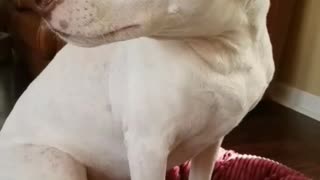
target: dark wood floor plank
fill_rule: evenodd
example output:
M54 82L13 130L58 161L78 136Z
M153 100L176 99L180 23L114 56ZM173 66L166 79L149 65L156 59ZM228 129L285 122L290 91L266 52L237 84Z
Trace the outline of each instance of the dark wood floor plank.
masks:
M320 179L320 123L303 115L275 103L268 101L264 101L253 111L246 117L244 121L227 136L223 145L227 149L232 149L241 153L253 154L269 158L280 162L290 167L300 171L315 179Z

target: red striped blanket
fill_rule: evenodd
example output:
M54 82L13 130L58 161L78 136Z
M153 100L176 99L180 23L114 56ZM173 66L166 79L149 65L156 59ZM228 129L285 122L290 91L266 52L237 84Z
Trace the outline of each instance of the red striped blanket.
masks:
M287 167L286 166L272 160L256 156L250 155L245 155L239 154L233 151L220 150L219 157L215 165L214 171L212 176L212 180L311 180L301 173ZM188 162L180 166L175 167L167 172L167 180L188 180L188 174L192 163Z

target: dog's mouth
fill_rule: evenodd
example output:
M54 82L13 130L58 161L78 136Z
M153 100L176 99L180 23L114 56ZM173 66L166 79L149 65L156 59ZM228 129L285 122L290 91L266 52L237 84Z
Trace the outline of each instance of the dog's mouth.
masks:
M136 31L140 28L140 25L130 25L128 26L124 26L124 27L113 30L106 33L102 33L97 35L92 36L88 36L76 34L72 34L60 31L60 30L53 28L53 31L60 35L61 36L65 38L77 38L82 39L80 38L95 39L108 39L113 37L113 38L120 35L127 35L132 33Z

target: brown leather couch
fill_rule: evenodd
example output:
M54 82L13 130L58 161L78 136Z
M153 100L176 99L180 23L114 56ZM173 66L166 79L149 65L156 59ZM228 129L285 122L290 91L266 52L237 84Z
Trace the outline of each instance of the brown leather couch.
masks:
M32 2L33 0L9 0L11 2L9 6L9 17L8 30L12 35L14 39L14 46L27 68L32 77L37 76L55 55L57 51L63 48L64 42L61 40L49 30L44 22L31 10ZM289 27L291 16L294 10L296 0L271 0L271 10L269 16L268 24L272 41L273 42L275 59L277 63L281 57L282 48L286 41L286 36Z
M31 78L32 79L38 75L47 65L54 56L58 50L59 50L63 47L65 43L49 30L45 23L41 19L38 15L31 10L32 0L10 0L8 7L8 14L7 31L12 35L14 48L19 59L27 69L28 72Z

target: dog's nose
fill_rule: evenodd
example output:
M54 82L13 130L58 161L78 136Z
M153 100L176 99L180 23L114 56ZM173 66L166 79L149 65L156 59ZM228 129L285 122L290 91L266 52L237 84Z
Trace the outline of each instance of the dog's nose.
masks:
M31 0L34 1L34 7L35 11L39 13L42 17L46 17L50 15L51 11L54 9L57 4L57 0Z

